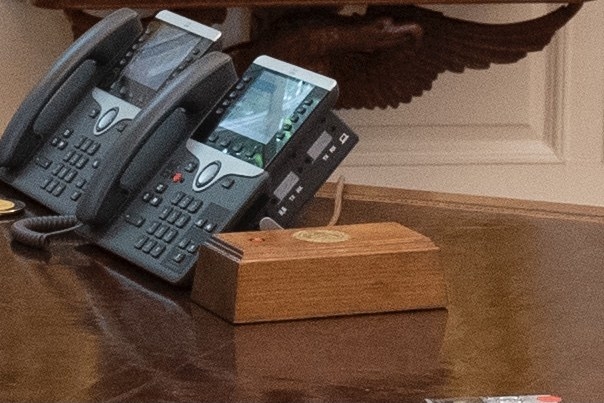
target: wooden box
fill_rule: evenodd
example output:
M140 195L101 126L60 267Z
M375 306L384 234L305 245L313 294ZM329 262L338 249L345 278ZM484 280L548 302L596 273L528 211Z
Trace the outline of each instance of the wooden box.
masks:
M428 238L397 223L390 222L296 229L217 234L202 250L195 276L191 296L196 303L232 323L243 323L423 309L446 307L447 302L444 277L440 266L438 249Z

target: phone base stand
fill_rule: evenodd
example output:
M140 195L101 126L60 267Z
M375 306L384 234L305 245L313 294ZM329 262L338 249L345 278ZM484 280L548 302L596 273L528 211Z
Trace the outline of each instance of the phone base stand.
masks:
M445 282L439 259L439 250L428 238L397 223L373 223L325 227L216 234L200 251L201 257L195 274L191 297L200 306L235 324L412 310L442 308L446 307L447 301Z

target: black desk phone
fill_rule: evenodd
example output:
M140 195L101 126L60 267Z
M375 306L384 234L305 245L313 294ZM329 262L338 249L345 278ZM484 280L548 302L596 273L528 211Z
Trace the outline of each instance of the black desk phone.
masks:
M206 54L219 47L220 34L217 30L198 24L166 11L160 12L145 31L136 12L124 9L108 16L77 40L57 61L46 76L30 93L10 121L1 139L0 150L0 179L61 214L74 214L79 199L88 188L95 185L89 182L106 155L117 156L107 153L113 144L120 141L120 155L133 154L147 141L151 133L150 126L170 125L171 120L182 120L180 131L191 130L201 119L198 115L209 112L216 101L237 78L229 58L219 52Z
M0 140L0 179L62 215L74 215L81 224L77 231L99 245L174 284L188 283L192 276L200 245L218 231L256 228L261 218L268 217L286 227L358 141L357 136L331 111L339 94L335 80L266 56L259 56L238 80L230 57L214 50L219 46L220 32L167 11L161 11L145 31L133 11L124 8L105 18L78 40L64 54L17 111Z

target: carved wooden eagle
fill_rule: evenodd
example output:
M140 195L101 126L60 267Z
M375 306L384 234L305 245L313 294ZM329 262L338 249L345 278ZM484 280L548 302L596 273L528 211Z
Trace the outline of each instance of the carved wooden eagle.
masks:
M253 13L253 24L250 41L225 50L232 55L240 73L260 54L266 54L321 73L336 79L340 87L339 108L383 108L409 102L431 88L433 82L443 71L462 72L465 68L486 69L493 63L513 63L526 56L528 52L540 51L550 42L555 32L573 17L581 7L581 3L567 5L537 19L512 24L484 24L447 17L442 13L414 6L369 6L364 15L340 15L337 8L312 8L256 9Z

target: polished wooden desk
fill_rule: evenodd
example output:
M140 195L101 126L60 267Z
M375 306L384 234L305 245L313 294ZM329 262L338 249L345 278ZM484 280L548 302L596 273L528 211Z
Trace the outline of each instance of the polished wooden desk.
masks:
M396 220L432 238L441 249L449 296L449 309L232 327L191 303L187 290L170 287L111 255L74 237L52 242L48 251L40 251L10 242L7 218L0 223L0 358L0 401L257 401L270 402L369 401L422 402L425 397L550 393L562 396L564 402L604 402L604 217L585 210L551 213L541 208L525 209L509 204L489 209L469 203L419 199L397 192L353 187L346 193L341 223ZM307 225L324 224L330 214L332 200L318 197L300 220ZM44 209L27 200L30 215L45 213ZM19 196L0 185L1 196Z

